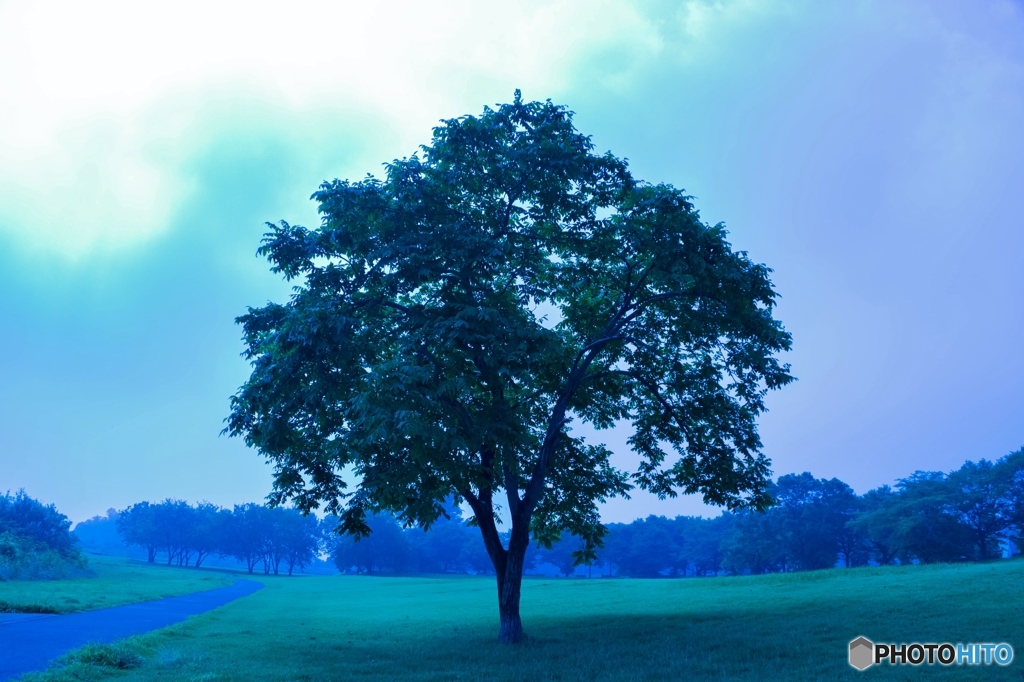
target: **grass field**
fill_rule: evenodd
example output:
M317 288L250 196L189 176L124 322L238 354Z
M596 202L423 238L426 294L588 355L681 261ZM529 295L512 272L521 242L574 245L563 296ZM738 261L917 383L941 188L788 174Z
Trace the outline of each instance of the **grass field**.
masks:
M179 625L109 647L91 647L65 660L66 667L28 678L36 681L108 679L133 680L522 680L757 680L916 679L926 675L940 679L1024 679L1024 560L985 564L868 568L770 576L675 580L588 580L530 579L524 584L523 617L530 642L513 648L496 645L496 602L492 580L479 578L410 578L346 577L261 578L266 589ZM1007 642L1015 646L1019 657L1009 667L874 667L860 674L846 664L847 642L859 635L881 642L925 641Z
M193 570L143 564L124 558L89 555L88 567L93 576L69 580L43 581L14 581L0 582L0 612L65 613L102 608L178 595L215 588L232 583L235 578L234 574Z

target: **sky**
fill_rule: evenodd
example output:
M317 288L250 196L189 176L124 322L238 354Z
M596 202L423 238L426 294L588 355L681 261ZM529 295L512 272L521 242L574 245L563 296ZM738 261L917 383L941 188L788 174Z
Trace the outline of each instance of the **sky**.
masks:
M733 245L773 268L781 319L795 340L787 359L799 381L770 396L759 430L776 474L809 471L817 477L839 477L860 493L922 470L952 470L968 459L995 459L1024 445L1024 5L1020 0L621 2L292 2L257 11L251 3L0 2L0 491L23 489L77 521L145 499L179 498L225 505L262 499L271 489L270 467L241 441L220 436L230 397L249 375L234 317L289 292L255 254L267 220L317 225L311 194L324 179L361 177L425 144L438 121L511 100L514 92L567 105L597 148L627 158L636 177L686 188L707 223L725 222ZM602 505L604 521L626 521L651 514L714 514L694 496L665 501L640 493ZM624 429L601 434L620 466L633 468Z

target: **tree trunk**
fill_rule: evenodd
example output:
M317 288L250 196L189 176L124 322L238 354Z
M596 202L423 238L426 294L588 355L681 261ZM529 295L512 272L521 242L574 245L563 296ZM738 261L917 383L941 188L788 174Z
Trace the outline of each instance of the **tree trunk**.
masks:
M498 639L499 643L508 644L518 643L524 640L524 636L520 614L520 599L522 574L498 576L500 626Z
M508 550L505 553L503 566L495 565L497 579L500 623L498 642L504 644L513 644L521 642L525 639L520 614L520 600L525 554L529 541L528 530L524 531L521 523L518 529L514 524Z

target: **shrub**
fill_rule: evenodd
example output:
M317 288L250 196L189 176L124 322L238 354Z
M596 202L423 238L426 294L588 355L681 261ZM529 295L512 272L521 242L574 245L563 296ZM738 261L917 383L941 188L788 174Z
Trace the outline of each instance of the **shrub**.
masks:
M108 645L98 644L88 644L73 655L77 662L95 666L125 670L139 667L143 662L143 658L126 643L122 642L116 642Z
M85 571L86 560L76 545L77 540L70 532L70 521L52 505L45 505L20 491L15 495L8 494L0 495L0 580L23 580L62 579L80 575Z

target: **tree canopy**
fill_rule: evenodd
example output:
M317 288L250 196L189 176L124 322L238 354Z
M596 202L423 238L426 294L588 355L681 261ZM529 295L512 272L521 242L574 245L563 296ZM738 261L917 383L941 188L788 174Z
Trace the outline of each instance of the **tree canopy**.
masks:
M268 231L258 252L296 287L287 304L270 303L239 317L253 374L232 399L227 429L275 463L274 500L292 499L304 511L324 505L350 534L366 534L368 514L391 510L403 524L429 526L444 514L443 502L452 495L469 503L498 577L503 642L521 638L518 607L522 560L531 535L546 545L566 531L582 539L579 560L591 558L604 532L596 504L638 486L662 496L699 492L707 502L732 509L767 506L770 471L756 429L766 393L793 380L776 355L790 348L790 336L772 315L776 299L768 268L731 247L723 225L706 225L682 189L634 180L624 160L595 152L591 139L575 130L569 110L549 102L524 102L517 91L514 102L441 123L421 151L386 165L385 177L325 182L314 195L323 221L316 230L281 222ZM611 466L609 449L573 431L574 422L605 429L627 422L638 466L630 473ZM496 526L503 507L512 523L506 547ZM354 490L342 474L354 471Z
M15 579L48 579L67 578L80 573L87 564L77 545L78 540L70 531L70 521L51 504L47 505L27 495L23 489L13 495L8 492L0 494L0 581Z

